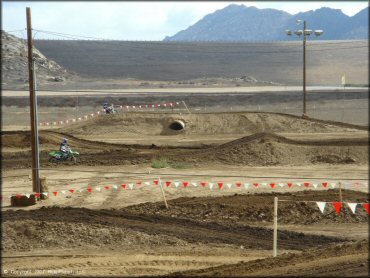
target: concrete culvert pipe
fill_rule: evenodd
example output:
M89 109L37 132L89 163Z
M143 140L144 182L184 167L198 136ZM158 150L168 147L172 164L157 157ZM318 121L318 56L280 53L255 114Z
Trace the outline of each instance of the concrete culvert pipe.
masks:
M185 124L184 122L180 120L177 120L173 122L169 125L169 127L172 131L173 130L179 131L184 129L185 128Z

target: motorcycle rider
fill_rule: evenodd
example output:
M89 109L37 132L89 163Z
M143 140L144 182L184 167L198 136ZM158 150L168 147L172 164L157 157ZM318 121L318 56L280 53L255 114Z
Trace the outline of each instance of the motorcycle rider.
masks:
M108 106L108 103L104 103L103 106L104 111L105 109L106 114L114 113L114 106L112 103L111 106Z
M68 156L68 154L70 150L70 148L68 144L68 139L64 138L61 144L60 145L60 150L63 154L64 157Z

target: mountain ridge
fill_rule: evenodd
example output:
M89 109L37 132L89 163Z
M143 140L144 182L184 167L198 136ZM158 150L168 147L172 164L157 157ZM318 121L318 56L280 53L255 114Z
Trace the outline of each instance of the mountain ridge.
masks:
M307 29L319 29L324 30L324 35L314 39L331 40L356 39L368 39L368 24L369 6L352 16L345 15L340 9L333 9L326 7L299 13L293 15L284 11L269 8L265 9L259 9L255 7L248 7L241 5L231 4L231 5L207 15L197 22L186 29L180 31L174 35L165 37L163 41L247 41L270 40L291 40L296 38L286 36L284 30L289 29L303 29L302 25L296 26L296 20L299 19L307 20Z

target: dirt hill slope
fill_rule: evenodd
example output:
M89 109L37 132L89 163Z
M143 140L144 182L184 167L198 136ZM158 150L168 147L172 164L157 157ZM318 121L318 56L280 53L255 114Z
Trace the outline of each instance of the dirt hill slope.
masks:
M23 84L28 87L28 50L26 41L9 34L1 30L2 58L2 85ZM71 79L75 74L68 71L54 61L44 56L38 49L34 48L34 55L36 67L36 80L39 85L46 83L63 82L68 79Z
M154 113L123 113L125 112L114 115L104 115L91 121L80 123L63 128L63 132L69 133L75 135L92 135L105 133L115 137L115 134L121 134L130 133L148 135L171 135L176 133L169 129L170 124L175 120L181 120L186 124L182 134L186 135L205 135L240 134L241 136L261 132L289 132L306 133L323 132L354 131L358 129L355 125L337 124L318 120L304 119L295 116L269 113L203 113L201 114L165 115Z

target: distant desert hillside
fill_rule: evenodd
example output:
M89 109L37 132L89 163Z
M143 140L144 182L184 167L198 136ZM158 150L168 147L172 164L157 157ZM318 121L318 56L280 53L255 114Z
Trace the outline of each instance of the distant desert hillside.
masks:
M242 42L238 43L224 42L143 42L121 41L79 41L57 40L36 40L35 45L43 53L65 68L86 77L99 79L114 78L122 79L131 78L142 80L160 80L177 81L201 78L241 78L249 76L259 80L289 85L300 85L302 81L302 42ZM340 85L342 74L346 75L347 83L356 84L368 84L368 40L344 41L315 41L310 39L307 44L307 85Z
M2 56L1 60L2 68L2 85L8 85L21 83L28 84L28 49L26 41L3 31L1 31L1 46ZM46 82L63 82L68 79L71 79L74 74L68 71L54 61L44 56L36 47L33 52L33 56L35 60L35 64L37 75L37 82L45 83Z

